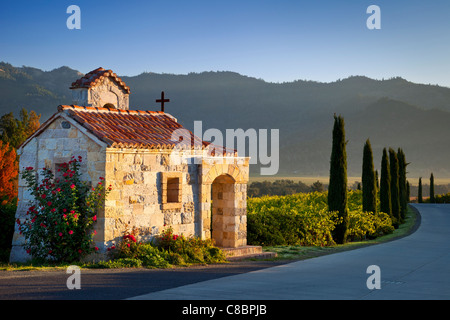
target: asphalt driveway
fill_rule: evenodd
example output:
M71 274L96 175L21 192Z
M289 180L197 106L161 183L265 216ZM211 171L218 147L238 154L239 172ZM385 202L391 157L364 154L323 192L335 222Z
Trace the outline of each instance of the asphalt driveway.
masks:
M0 300L116 300L123 299L146 300L256 300L345 299L450 299L450 205L438 205L424 204L415 206L421 213L421 224L417 231L406 237L390 242L291 263L255 261L251 262L236 262L226 265L217 265L165 270L132 269L114 270L81 270L81 290L69 290L66 285L69 275L62 271L46 271L0 272ZM373 276L378 276L380 289L367 287L368 279ZM378 274L367 273L369 266L376 266L380 269Z
M381 244L277 266L237 275L200 282L129 298L151 300L178 299L201 300L217 299L250 300L270 300L325 299L329 300L390 299L450 299L450 205L417 204L413 206L418 209L421 215L421 224L417 231L407 237Z

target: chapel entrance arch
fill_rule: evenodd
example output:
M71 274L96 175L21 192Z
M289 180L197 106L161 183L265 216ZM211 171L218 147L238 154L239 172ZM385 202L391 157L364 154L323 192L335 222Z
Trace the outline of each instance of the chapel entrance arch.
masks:
M200 173L199 200L199 233L202 239L214 239L217 247L232 248L242 247L247 245L247 207L246 203L247 195L248 169L248 158L243 158L235 157L232 163L215 163L216 159L209 159L203 160L199 169Z
M214 179L211 186L211 216L210 227L211 237L215 242L216 246L225 247L233 246L233 240L235 237L236 224L235 217L235 181L229 174L222 174Z

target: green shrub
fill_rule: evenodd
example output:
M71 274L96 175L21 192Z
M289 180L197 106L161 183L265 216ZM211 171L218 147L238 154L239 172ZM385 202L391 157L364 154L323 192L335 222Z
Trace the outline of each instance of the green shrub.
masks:
M316 245L323 246L335 244L332 238L332 234L337 218L337 214L333 212L329 212L327 206L327 197L326 193L315 192L307 194L298 194L287 196L279 196L256 198L250 198L247 202L247 227L248 243L256 245Z
M377 213L358 211L350 211L349 216L349 220L348 241L358 241L366 239L373 239L379 236L386 234L392 233L394 230L391 217L387 214L382 212Z
M226 261L226 257L222 250L214 246L212 240L204 240L194 237L187 238L182 235L175 235L172 228L167 228L155 239L154 243L138 243L133 234L125 234L120 242L110 250L112 261L123 261L123 259L134 259L140 261L140 266L148 268L167 268L173 265L187 265L195 263L221 263ZM114 262L110 263L114 266Z
M327 211L327 192L316 192L307 194L298 194L286 196L267 196L259 198L249 198L247 202L247 235L249 244L270 246L281 245L326 246L335 244L332 237L332 232L337 222L337 213ZM393 232L392 221L389 215L381 212L376 214L369 212L362 212L362 191L348 191L348 201L349 219L347 240L354 241L374 237Z
M97 219L96 213L109 191L103 184L103 178L99 176L100 181L95 187L91 187L89 182L81 181L80 164L82 160L81 155L78 160L74 158L67 163L63 163L58 170L63 175L59 178L55 177L53 171L43 168L42 172L43 181L38 181L36 171L31 167L25 168L21 176L26 181L28 190L34 197L34 204L27 210L27 219L17 219L20 233L24 235L26 242L24 246L27 251L34 259L43 260L49 260L57 262L69 262L78 261L87 255L99 249L93 246L93 226Z
M450 193L446 193L448 194L438 195L436 195L435 198L435 203L450 203Z
M138 259L130 258L122 258L118 259L105 261L101 261L95 264L96 269L97 268L124 268L141 267L142 265L142 261Z

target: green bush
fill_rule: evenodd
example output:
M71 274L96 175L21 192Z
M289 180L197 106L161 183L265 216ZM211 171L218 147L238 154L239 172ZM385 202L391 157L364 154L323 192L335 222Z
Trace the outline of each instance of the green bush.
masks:
M329 212L327 206L327 192L316 192L307 194L298 194L286 196L267 196L259 198L249 198L247 202L247 235L249 244L270 246L282 245L327 246L335 244L332 237L332 232L337 222L337 213ZM393 232L392 221L388 214L380 212L376 214L362 211L362 191L357 190L348 192L349 223L347 233L347 240L354 241L368 238L372 238Z
M31 167L25 168L21 176L26 181L28 190L34 197L34 204L28 208L26 219L17 219L19 232L23 234L26 240L25 249L34 259L43 260L49 260L57 262L70 262L79 261L87 255L99 249L94 246L93 238L94 234L93 227L97 219L97 212L111 188L106 189L103 183L103 177L99 177L100 181L95 187L91 187L89 182L81 181L80 164L83 159L79 155L78 160L73 157L68 163L63 163L57 170L63 175L58 179L50 169L42 168L42 181L38 181L36 171Z
M323 246L335 244L332 238L332 234L337 218L337 214L333 212L329 212L327 208L327 197L326 193L315 192L307 194L298 194L286 196L267 196L260 198L249 198L247 204L247 234L249 244L260 245L316 245Z
M167 268L173 265L187 265L197 263L221 263L226 261L226 257L222 250L214 246L212 240L204 240L194 237L187 238L182 235L175 235L172 228L167 228L155 239L154 243L138 243L133 234L126 234L119 243L110 250L112 261L114 261L109 263L113 266L117 264L121 265L124 259L132 259L140 261L140 266L148 268Z
M349 211L349 218L348 241L358 241L368 239L373 239L379 236L386 234L392 233L394 229L391 218L388 214L381 212L375 214L371 212L355 211Z
M448 194L438 195L436 195L434 201L435 199L435 203L450 203L450 193L446 193Z

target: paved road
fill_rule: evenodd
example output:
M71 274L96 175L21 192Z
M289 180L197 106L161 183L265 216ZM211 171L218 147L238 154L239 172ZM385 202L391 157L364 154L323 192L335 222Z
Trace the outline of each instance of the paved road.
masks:
M422 219L419 229L410 236L392 242L287 264L272 262L245 262L193 268L166 270L83 270L81 276L81 290L68 290L66 286L67 274L63 271L0 272L0 300L13 299L37 299L41 300L70 299L94 300L99 299L212 299L250 299L254 300L277 299L450 299L450 205L415 205L421 213ZM366 272L368 265L379 265L381 272L381 290L369 290L366 285L366 281L369 276Z
M438 205L424 204L414 206L421 212L421 224L418 230L408 237L382 244L263 269L247 273L205 281L133 297L132 299L146 300L183 299L195 300L222 299L244 300L319 299L426 299L450 299L450 205ZM372 265L380 266L380 289L368 289L366 282L371 274L367 274L367 268Z
M67 274L65 270L51 271L28 271L0 272L0 300L115 300L124 299L134 296L154 292L198 282L245 273L282 264L279 262L255 261L248 262L236 262L224 265L224 264L171 269L88 269L82 269L81 274L81 290L69 290L66 283L71 274Z

